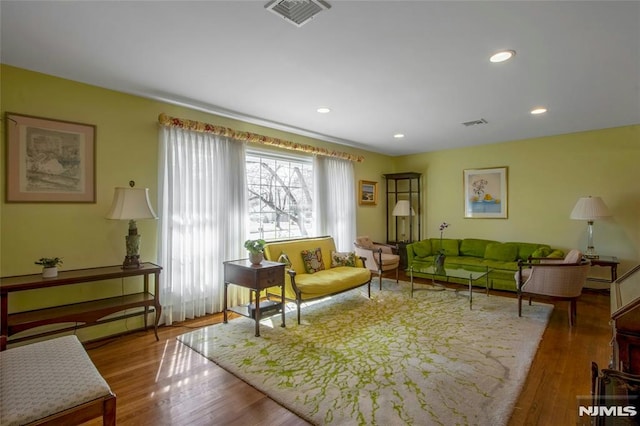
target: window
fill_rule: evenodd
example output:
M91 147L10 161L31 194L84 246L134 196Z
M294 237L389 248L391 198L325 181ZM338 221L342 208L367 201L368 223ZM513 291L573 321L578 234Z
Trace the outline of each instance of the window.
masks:
M249 234L251 239L279 240L306 237L313 234L314 221L312 205L313 183L313 164L311 158L289 155L281 155L248 149L246 157L246 164L247 182L249 194Z

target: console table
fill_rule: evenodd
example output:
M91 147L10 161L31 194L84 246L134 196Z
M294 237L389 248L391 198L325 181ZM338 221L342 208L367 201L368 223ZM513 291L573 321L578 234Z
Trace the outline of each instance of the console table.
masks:
M0 334L6 338L0 340L1 349L5 349L5 344L76 329L80 327L69 327L9 340L8 337L19 332L44 325L69 322L84 323L82 327L121 319L140 314L129 314L103 320L105 316L128 309L140 307L144 307L144 328L147 329L147 317L150 312L155 312L154 334L159 341L157 331L161 310L159 299L159 274L163 268L152 263L142 263L138 269L123 269L120 265L76 270L62 271L55 278L43 278L41 274L13 276L0 278ZM37 309L29 311L8 313L8 300L11 293L84 283L96 282L143 275L144 283L142 292L127 294L101 299ZM149 292L149 275L154 275L154 293Z

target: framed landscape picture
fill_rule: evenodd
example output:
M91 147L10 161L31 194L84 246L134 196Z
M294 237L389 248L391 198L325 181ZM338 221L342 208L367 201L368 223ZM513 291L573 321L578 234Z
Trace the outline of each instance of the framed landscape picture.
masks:
M372 181L368 181L361 180L359 183L359 205L377 205L377 182Z
M508 195L507 190L507 167L497 167L495 168L471 169L464 170L463 174L464 206L464 218L507 218Z
M6 202L56 202L95 203L95 151L96 127L92 125L10 113L6 113L7 144L6 155Z

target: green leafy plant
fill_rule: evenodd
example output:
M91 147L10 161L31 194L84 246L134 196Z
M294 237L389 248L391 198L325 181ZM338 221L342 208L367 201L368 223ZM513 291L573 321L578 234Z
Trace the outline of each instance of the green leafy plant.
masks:
M43 266L45 268L49 268L58 266L63 264L62 258L54 257L56 258L41 258L37 261L34 262L35 264Z
M244 247L251 253L263 253L265 244L266 244L266 241L262 239L259 239L255 240L246 240L244 244Z

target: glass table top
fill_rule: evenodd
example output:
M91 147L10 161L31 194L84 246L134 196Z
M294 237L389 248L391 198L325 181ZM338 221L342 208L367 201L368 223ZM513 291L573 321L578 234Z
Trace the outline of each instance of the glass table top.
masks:
M485 276L490 272L489 267L475 267L447 266L441 270L437 270L434 265L412 265L410 268L410 273L416 272L436 276L449 277L476 280Z

